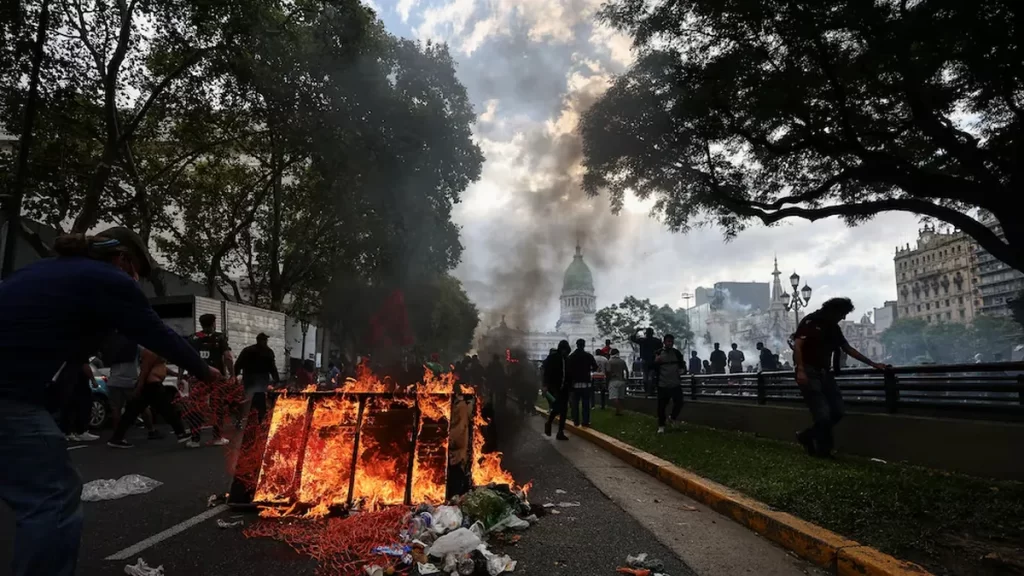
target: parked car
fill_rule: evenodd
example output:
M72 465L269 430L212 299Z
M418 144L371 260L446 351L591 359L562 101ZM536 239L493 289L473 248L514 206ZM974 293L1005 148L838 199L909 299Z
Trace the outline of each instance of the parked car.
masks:
M91 384L92 394L92 405L89 424L90 429L97 429L104 428L110 425L111 419L111 411L107 387L107 383L109 376L109 368L103 367L102 363L98 358L94 357L90 359L94 377Z

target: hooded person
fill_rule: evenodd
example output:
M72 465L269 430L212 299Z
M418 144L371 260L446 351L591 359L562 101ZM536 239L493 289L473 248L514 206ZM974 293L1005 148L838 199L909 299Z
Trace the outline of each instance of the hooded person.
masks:
M40 260L16 272L0 285L0 362L6 368L0 372L0 491L0 498L12 509L15 519L12 571L13 576L41 575L68 576L75 574L82 530L81 481L71 462L65 438L46 406L59 401L67 393L54 384L65 370L74 370L86 363L103 339L114 330L173 362L213 381L221 378L220 372L206 365L192 347L161 320L150 305L138 281L150 275L153 267L146 245L136 233L119 226L93 235L71 234L57 238L53 246L58 257Z
M569 398L572 388L567 363L571 348L567 340L561 340L556 350L545 360L544 367L543 383L549 394L555 398L553 405L549 411L549 415L545 425L545 435L551 436L553 423L557 416L559 424L557 439L562 440L568 440L564 433L565 422L568 410Z

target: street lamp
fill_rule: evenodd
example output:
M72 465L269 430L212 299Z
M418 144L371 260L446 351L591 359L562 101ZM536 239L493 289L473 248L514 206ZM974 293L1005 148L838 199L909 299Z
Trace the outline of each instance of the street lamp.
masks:
M795 271L790 277L791 285L793 289L792 295L783 293L783 299L789 298L786 304L786 311L793 310L795 315L796 326L799 326L799 310L807 306L812 294L812 289L805 283L803 288L798 290L800 282L800 277Z

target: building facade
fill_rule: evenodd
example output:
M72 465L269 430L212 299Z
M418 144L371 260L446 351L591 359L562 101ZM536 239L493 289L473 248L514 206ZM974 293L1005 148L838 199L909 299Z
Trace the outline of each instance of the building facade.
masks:
M919 232L919 237L915 247L896 248L894 261L897 289L896 316L900 318L920 318L930 323L951 322L966 324L972 322L981 304L973 239L961 232L938 232L933 225L925 225Z
M888 329L899 316L897 311L898 303L895 301L885 301L882 307L873 309L875 330L879 333L883 332Z
M575 349L575 340L582 338L587 342L587 349L592 352L604 344L599 338L596 320L597 304L592 272L584 260L581 248L577 245L575 255L564 273L563 284L559 299L560 313L553 332L530 331L508 326L503 315L499 325L491 328L481 337L480 350L493 351L515 347L524 350L528 359L538 361L545 359L551 348L556 348L559 340L567 340ZM617 346L625 357L630 356L631 348L626 344Z
M1016 297L1024 288L1024 272L1015 269L995 258L981 247L976 245L975 252L977 267L978 289L980 300L979 313L994 316L1010 316L1008 302ZM1004 239L1002 228L994 217L988 215L981 220L1001 239Z

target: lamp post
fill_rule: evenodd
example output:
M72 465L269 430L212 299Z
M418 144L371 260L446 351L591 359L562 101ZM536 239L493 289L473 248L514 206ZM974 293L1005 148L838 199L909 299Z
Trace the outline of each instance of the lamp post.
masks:
M790 299L786 304L786 311L794 311L796 325L798 328L800 322L799 313L799 309L807 307L812 294L812 289L805 283L802 289L798 289L800 282L800 277L795 271L790 277L791 284L793 291L791 295L783 293L783 299Z

